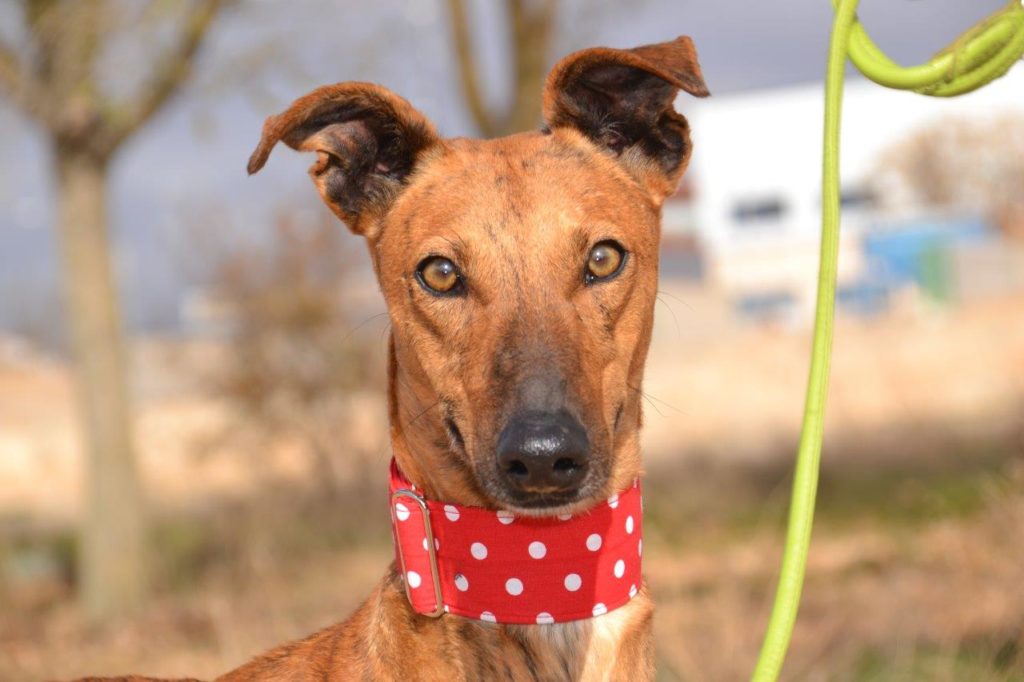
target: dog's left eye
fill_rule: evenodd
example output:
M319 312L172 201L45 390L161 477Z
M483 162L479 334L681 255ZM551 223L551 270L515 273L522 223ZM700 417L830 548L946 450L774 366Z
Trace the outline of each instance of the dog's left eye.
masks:
M423 260L419 265L416 272L417 279L428 292L435 295L454 295L460 293L463 288L462 277L456 265L449 259L439 256L432 256Z
M612 240L607 240L598 243L592 247L589 253L584 276L585 282L588 284L613 278L620 272L625 262L627 253L619 243Z

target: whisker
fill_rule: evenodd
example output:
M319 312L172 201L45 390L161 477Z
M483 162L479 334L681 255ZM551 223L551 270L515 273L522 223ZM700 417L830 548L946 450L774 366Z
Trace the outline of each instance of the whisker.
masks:
M677 331L677 341L680 341L682 337L680 324L679 323L678 318L669 304L662 299L660 293L656 296L656 300L664 305L671 315L674 321L675 326Z
M388 336L392 328L392 324L389 318L388 322L381 331L379 341L381 344L385 344Z
M670 403L651 394L645 392L637 387L629 385L630 388L639 393L650 401L656 401L680 414L689 414L686 410L681 409Z
M658 402L667 407L680 414L689 414L686 410L681 409L670 403L651 394L643 394L649 397L649 398Z
M663 418L667 417L650 398L641 390L635 387L631 386L627 384L628 388L636 392L649 403L654 410Z
M387 316L387 311L370 316L351 329L341 340L342 344L345 342L361 328L376 319L382 316Z
M442 403L443 402L439 399L421 411L409 422L408 426L411 426L428 412Z
M661 290L657 290L657 294L662 294L674 299L683 305L692 312L696 312L692 305L691 305L679 297L665 290Z

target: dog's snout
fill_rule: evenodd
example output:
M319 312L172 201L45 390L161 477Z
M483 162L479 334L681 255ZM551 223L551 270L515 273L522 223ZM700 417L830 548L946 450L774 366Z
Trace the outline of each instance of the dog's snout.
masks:
M527 412L512 417L500 434L497 446L498 465L502 476L511 489L520 493L563 493L575 490L583 479L588 466L589 444L585 430L578 420L564 410L556 412Z

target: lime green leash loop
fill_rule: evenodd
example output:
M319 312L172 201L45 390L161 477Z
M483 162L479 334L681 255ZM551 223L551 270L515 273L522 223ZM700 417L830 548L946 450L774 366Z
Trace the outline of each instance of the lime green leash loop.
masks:
M973 27L927 63L912 67L903 67L890 60L869 37L860 23L855 20L847 38L846 50L851 60L865 76L885 87L908 90L934 96L952 96L970 92L1005 74L1024 53L1024 9L1019 0L1012 0L1006 7ZM833 0L833 5L839 7L839 0Z
M1003 9L974 27L929 62L915 67L903 67L890 60L871 40L855 16L858 0L832 0L835 10L827 67L822 188L822 234L812 352L801 433L794 476L784 553L774 603L752 682L775 682L779 676L792 635L801 596L812 529L821 452L832 343L839 239L839 175L840 125L845 63L848 57L866 77L886 87L913 91L930 96L949 97L974 91L1006 73L1024 54L1024 6L1020 0L1013 0Z

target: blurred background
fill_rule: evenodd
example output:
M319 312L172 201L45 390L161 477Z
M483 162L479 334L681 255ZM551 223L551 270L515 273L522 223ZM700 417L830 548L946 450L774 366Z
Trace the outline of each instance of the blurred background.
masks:
M694 129L695 156L679 192L665 207L661 289L646 383L647 575L656 600L659 680L746 680L759 646L776 576L807 368L817 251L822 83L831 6L826 0L698 2L694 0L399 0L371 3L180 0L5 0L0 9L0 680L28 680L105 673L211 677L276 644L345 618L392 560L383 486L389 453L383 387L388 321L361 243L323 208L304 172L311 159L280 152L257 178L243 172L264 118L317 85L346 80L378 81L406 97L449 135L492 136L537 126L542 79L558 56L593 44L625 47L692 35L714 97L677 102ZM1021 65L983 91L949 102L890 92L852 77L845 107L839 309L819 511L803 606L784 678L792 681L1024 681L1024 69ZM925 60L1004 0L862 0L861 20L882 48L907 65Z

